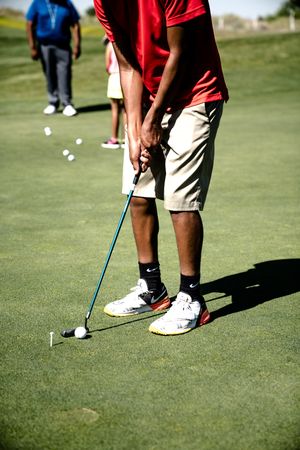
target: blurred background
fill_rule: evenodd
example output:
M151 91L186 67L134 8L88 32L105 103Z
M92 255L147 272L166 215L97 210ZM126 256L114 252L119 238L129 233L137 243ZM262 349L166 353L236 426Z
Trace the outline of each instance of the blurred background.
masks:
M300 4L299 0L290 0L286 1L278 0L253 0L245 2L234 0L229 2L225 0L210 0L211 11L214 17L215 30L220 33L241 33L257 31L268 32L276 31L280 32L288 30L297 31L297 20L300 14ZM0 0L0 18L2 21L7 14L12 14L16 20L21 19L32 1L29 0ZM73 0L74 4L82 16L82 25L88 27L82 31L90 34L93 30L91 28L96 22L92 0ZM100 32L98 25L93 32Z

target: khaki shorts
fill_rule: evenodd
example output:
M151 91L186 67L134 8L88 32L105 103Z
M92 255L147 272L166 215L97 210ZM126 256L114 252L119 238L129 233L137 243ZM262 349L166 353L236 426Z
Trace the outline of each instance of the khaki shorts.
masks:
M149 198L157 198L163 200L165 209L172 211L194 211L203 209L207 194L212 173L214 158L214 142L222 114L223 106L223 100L198 105L180 110L171 114L165 114L162 123L163 131L163 149L153 152L153 160L150 168L141 175L134 192L134 196ZM127 195L131 188L134 175L133 169L129 157L128 147L126 144L124 152L123 173L123 183L122 192Z
M113 99L123 99L123 97L120 82L120 77L119 73L113 73L109 75L108 80L107 93L107 97Z

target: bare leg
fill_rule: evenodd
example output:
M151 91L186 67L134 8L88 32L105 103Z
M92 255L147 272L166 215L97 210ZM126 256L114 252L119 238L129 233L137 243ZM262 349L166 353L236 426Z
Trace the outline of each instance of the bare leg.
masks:
M181 277L180 286L180 290L169 312L157 319L150 325L149 330L154 333L164 335L176 335L185 333L198 326L206 324L210 319L210 315L205 304L204 298L201 295L199 282L200 274L200 266L203 237L203 227L201 217L198 211L184 212L178 212L170 211L176 236L179 257Z
M159 225L155 199L150 199L138 197L133 197L130 204L131 217L134 236L136 244L139 263L149 263L158 261L158 239Z
M125 131L127 127L127 117L123 103L121 104L122 116L122 139L124 139L125 135Z
M180 273L187 276L199 275L203 240L203 226L201 217L198 211L184 212L171 212L171 215L177 243L180 267Z
M119 122L119 117L120 111L119 100L117 99L111 99L111 103L112 123L112 138L118 140Z

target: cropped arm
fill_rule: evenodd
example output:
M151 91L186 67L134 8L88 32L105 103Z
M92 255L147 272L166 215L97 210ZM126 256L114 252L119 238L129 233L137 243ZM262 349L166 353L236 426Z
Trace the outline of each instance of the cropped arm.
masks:
M26 23L26 31L28 43L30 51L31 58L34 60L38 60L39 58L39 53L38 48L36 43L36 39L34 29L34 25L32 21L28 20Z
M140 156L141 152L140 141L140 136L142 121L142 106L143 84L141 76L139 72L128 60L115 42L113 44L119 65L121 84L123 94L123 98L127 119L127 130L129 142L130 158L136 175L140 170Z
M73 57L74 59L78 59L80 57L81 53L81 29L80 24L81 23L77 22L73 25L72 29L73 41Z

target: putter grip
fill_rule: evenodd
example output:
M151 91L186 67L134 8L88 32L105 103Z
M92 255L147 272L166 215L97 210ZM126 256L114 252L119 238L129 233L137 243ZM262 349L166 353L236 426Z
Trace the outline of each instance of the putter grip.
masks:
M133 183L134 187L136 185L139 179L141 172L140 172L134 176Z

